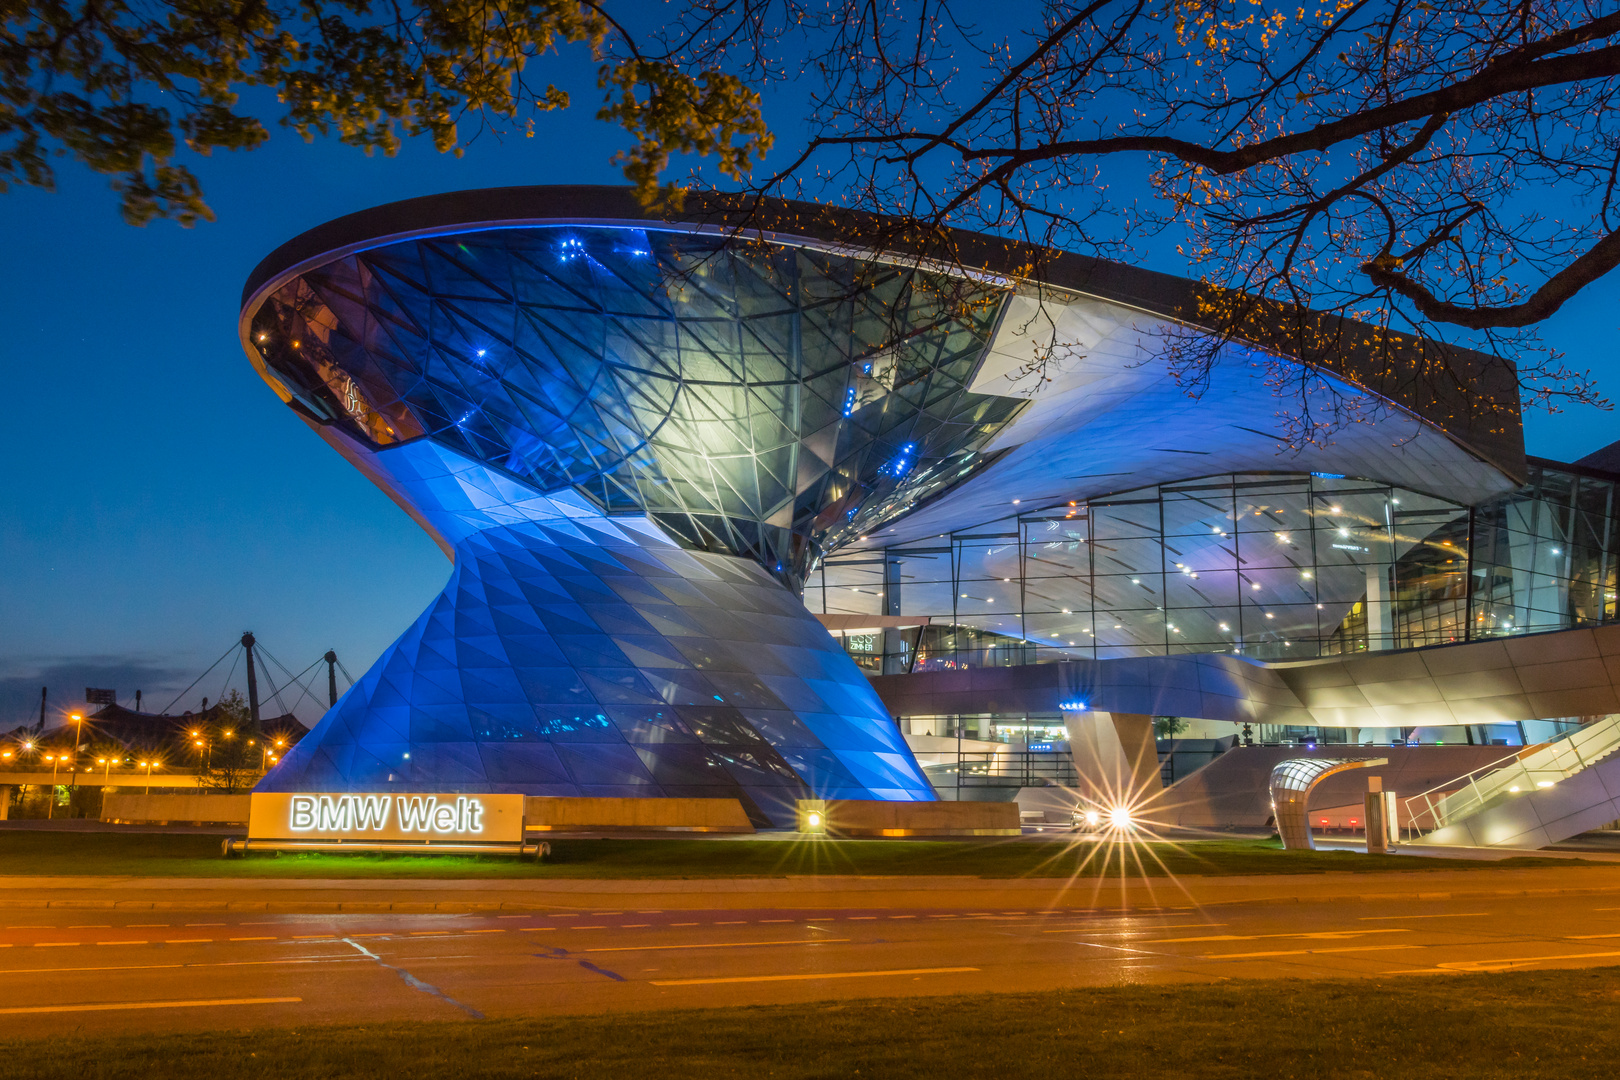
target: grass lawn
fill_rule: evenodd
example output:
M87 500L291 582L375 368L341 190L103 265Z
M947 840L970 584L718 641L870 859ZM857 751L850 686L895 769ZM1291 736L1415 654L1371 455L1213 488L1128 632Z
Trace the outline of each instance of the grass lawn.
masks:
M1620 1027L1612 1022L1620 995L1620 968L1375 981L1237 981L1211 986L1135 987L541 1019L449 1022L152 1036L73 1037L0 1041L0 1075L65 1080L162 1077L166 1080L351 1078L360 1079L503 1077L836 1080L853 1077L1011 1080L1073 1077L1316 1078L1612 1078L1620 1055Z
M230 860L221 857L219 836L170 834L18 831L0 831L0 875L121 875L179 877L466 878L702 878L836 874L863 875L964 875L988 877L1061 877L1121 874L1120 852L1099 850L1092 843L1036 840L921 841L802 841L670 839L553 840L553 854L540 864L502 857L299 854L262 854ZM1449 870L1523 866L1570 866L1572 861L1527 857L1492 863L1407 856L1373 856L1344 852L1284 852L1277 841L1241 839L1139 845L1126 856L1126 873L1152 876Z

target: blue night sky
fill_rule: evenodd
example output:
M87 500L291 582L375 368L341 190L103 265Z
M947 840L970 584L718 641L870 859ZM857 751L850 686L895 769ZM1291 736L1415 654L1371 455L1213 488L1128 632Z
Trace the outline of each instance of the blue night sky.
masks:
M62 164L58 191L15 190L0 197L5 287L0 293L7 417L0 436L0 732L31 719L43 684L57 708L77 704L86 685L116 688L126 706L142 688L147 709L161 708L247 629L295 673L332 647L356 678L442 588L450 570L442 553L403 513L294 417L255 374L235 339L240 289L249 271L274 247L305 229L367 206L442 191L498 185L622 182L609 159L622 142L617 130L593 120L594 96L580 79L575 108L540 122L536 138L481 139L460 159L439 155L419 140L393 159L366 156L331 141L311 145L281 131L265 149L193 162L219 221L187 230L168 223L129 228L103 180ZM1609 396L1620 396L1613 346L1620 283L1610 279L1571 303L1546 329L1577 367L1593 367ZM1581 409L1560 416L1530 415L1525 428L1530 453L1569 461L1620 437L1615 414ZM174 707L178 711L218 697L226 681L223 665ZM1169 243L1146 259L1159 270L1180 271ZM781 134L772 161L792 153L791 125L774 116ZM311 724L322 710L306 699L297 711Z

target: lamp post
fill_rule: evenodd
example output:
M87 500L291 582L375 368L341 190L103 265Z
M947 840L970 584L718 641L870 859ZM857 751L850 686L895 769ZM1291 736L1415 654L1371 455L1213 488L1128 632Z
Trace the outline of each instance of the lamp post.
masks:
M76 724L75 756L72 760L73 769L71 776L70 787L76 787L76 762L77 754L82 751L82 731L83 717L81 713L76 712L71 714L70 718Z
M51 755L47 753L46 760L52 762L53 767L48 806L48 820L54 820L55 791L57 772L59 766L66 756L62 754Z
M151 770L158 763L154 761L139 761L138 766L146 769L147 775L147 781L145 789L145 794L150 795Z

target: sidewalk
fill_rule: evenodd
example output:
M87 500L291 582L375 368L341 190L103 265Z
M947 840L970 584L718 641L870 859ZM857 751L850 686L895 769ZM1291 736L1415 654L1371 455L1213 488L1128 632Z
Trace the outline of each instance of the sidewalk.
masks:
M982 909L999 911L1062 908L1126 909L1247 904L1322 903L1348 899L1418 901L1588 894L1620 896L1620 866L1573 866L1549 868L1217 877L1076 879L990 879L971 877L823 877L597 880L377 880L85 877L0 877L0 909L55 909L233 911L324 914L369 912L430 913L619 909L702 910Z

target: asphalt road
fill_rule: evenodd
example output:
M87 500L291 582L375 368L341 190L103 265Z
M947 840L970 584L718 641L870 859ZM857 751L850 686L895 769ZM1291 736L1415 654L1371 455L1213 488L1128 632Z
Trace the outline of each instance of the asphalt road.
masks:
M781 910L603 910L530 914L295 914L0 909L0 1032L13 1035L191 1030L415 1019L528 1016L1137 983L1203 982L1230 978L1381 976L1620 964L1620 896L1246 905L1119 912L1063 909L1049 911L851 910L834 913Z

